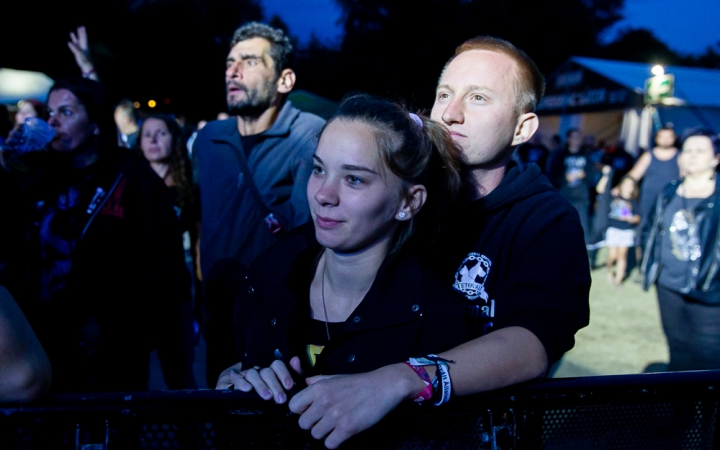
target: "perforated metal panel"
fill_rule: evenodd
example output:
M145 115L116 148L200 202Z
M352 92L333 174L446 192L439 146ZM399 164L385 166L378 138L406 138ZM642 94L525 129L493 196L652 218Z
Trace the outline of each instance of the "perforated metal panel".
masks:
M348 443L348 449L381 449L414 450L449 449L475 449L480 450L491 449L493 436L492 429L489 424L489 414L476 414L468 415L452 415L432 417L416 417L411 422L395 423L391 426L382 426L365 435Z
M713 440L720 436L717 411L720 400L720 371L545 381L516 389L457 399L440 408L404 404L376 426L348 441L341 449L435 450L440 449L510 450L640 449L697 450L720 448ZM43 403L28 405L0 405L0 450L109 450L190 449L195 450L248 449L322 449L323 445L297 426L297 416L289 413L286 405L274 405L240 392L188 391L186 392L77 395L57 396Z
M265 421L261 422L250 417L238 417L234 420L226 418L220 421L204 422L170 422L142 424L140 432L140 449L182 449L215 450L235 448L250 449L285 449L289 430L286 421L278 422Z
M542 434L542 449L625 449L630 450L653 449L694 450L711 449L714 438L717 409L717 402L698 401L683 403L654 403L635 405L610 405L546 410L543 415Z

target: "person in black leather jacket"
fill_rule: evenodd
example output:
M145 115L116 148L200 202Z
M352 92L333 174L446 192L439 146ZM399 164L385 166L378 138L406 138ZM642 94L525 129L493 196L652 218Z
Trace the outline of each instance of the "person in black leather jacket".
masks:
M645 230L648 239L641 268L643 275L645 291L655 283L659 302L663 328L667 338L670 352L669 371L686 370L720 369L720 230L720 190L716 182L719 150L717 137L705 132L695 132L685 139L679 161L685 178L669 183L657 200L656 206Z

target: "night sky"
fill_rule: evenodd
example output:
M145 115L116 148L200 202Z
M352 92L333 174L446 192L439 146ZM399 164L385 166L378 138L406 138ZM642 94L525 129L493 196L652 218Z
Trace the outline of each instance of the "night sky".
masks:
M623 12L625 19L614 26L602 37L607 41L611 41L617 36L617 32L624 28L648 28L662 41L675 51L684 54L696 54L703 53L707 47L716 45L720 40L720 0L626 0ZM299 37L302 43L307 41L313 31L323 43L333 42L340 38L343 29L336 23L340 16L340 8L331 0L295 0L291 3L284 0L262 0L266 16L279 15L288 24L291 32Z

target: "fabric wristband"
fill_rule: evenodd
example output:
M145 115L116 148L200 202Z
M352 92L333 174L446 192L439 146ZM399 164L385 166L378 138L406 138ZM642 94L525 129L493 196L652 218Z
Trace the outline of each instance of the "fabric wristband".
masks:
M432 365L436 365L436 375L431 384L433 389L433 397L437 399L433 405L438 406L449 401L451 393L451 383L448 363L454 363L454 361L445 359L434 354L432 354L419 358L410 358L406 364L414 368ZM426 374L428 373L423 369ZM423 376L418 373L421 377Z
M449 401L451 394L451 380L449 374L449 369L448 364L443 361L439 361L437 365L437 374L433 382L437 399L434 404L435 406L439 406Z
M428 373L422 366L414 366L408 362L404 363L413 370L422 380L425 384L425 388L416 395L412 400L419 403L428 400L432 399L433 395L433 386Z

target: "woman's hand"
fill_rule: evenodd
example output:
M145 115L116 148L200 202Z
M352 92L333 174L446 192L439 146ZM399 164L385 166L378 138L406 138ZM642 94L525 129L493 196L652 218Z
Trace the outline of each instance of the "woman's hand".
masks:
M254 389L264 400L274 399L276 403L281 404L287 402L287 397L285 391L291 389L295 384L287 367L283 361L279 360L275 360L269 367L263 368L256 366L242 371L242 363L239 363L223 371L220 376L215 389L223 389L234 388L245 392L249 392ZM290 361L290 365L292 370L301 375L302 371L299 357L293 357Z
M372 372L350 375L318 376L306 379L309 386L294 396L290 402L289 407L292 412L300 415L298 422L300 427L311 431L311 435L316 439L325 439L326 448L333 449L352 436L372 426L379 421L404 400L411 400L422 388L423 384L419 377L404 364L400 363L378 369Z

